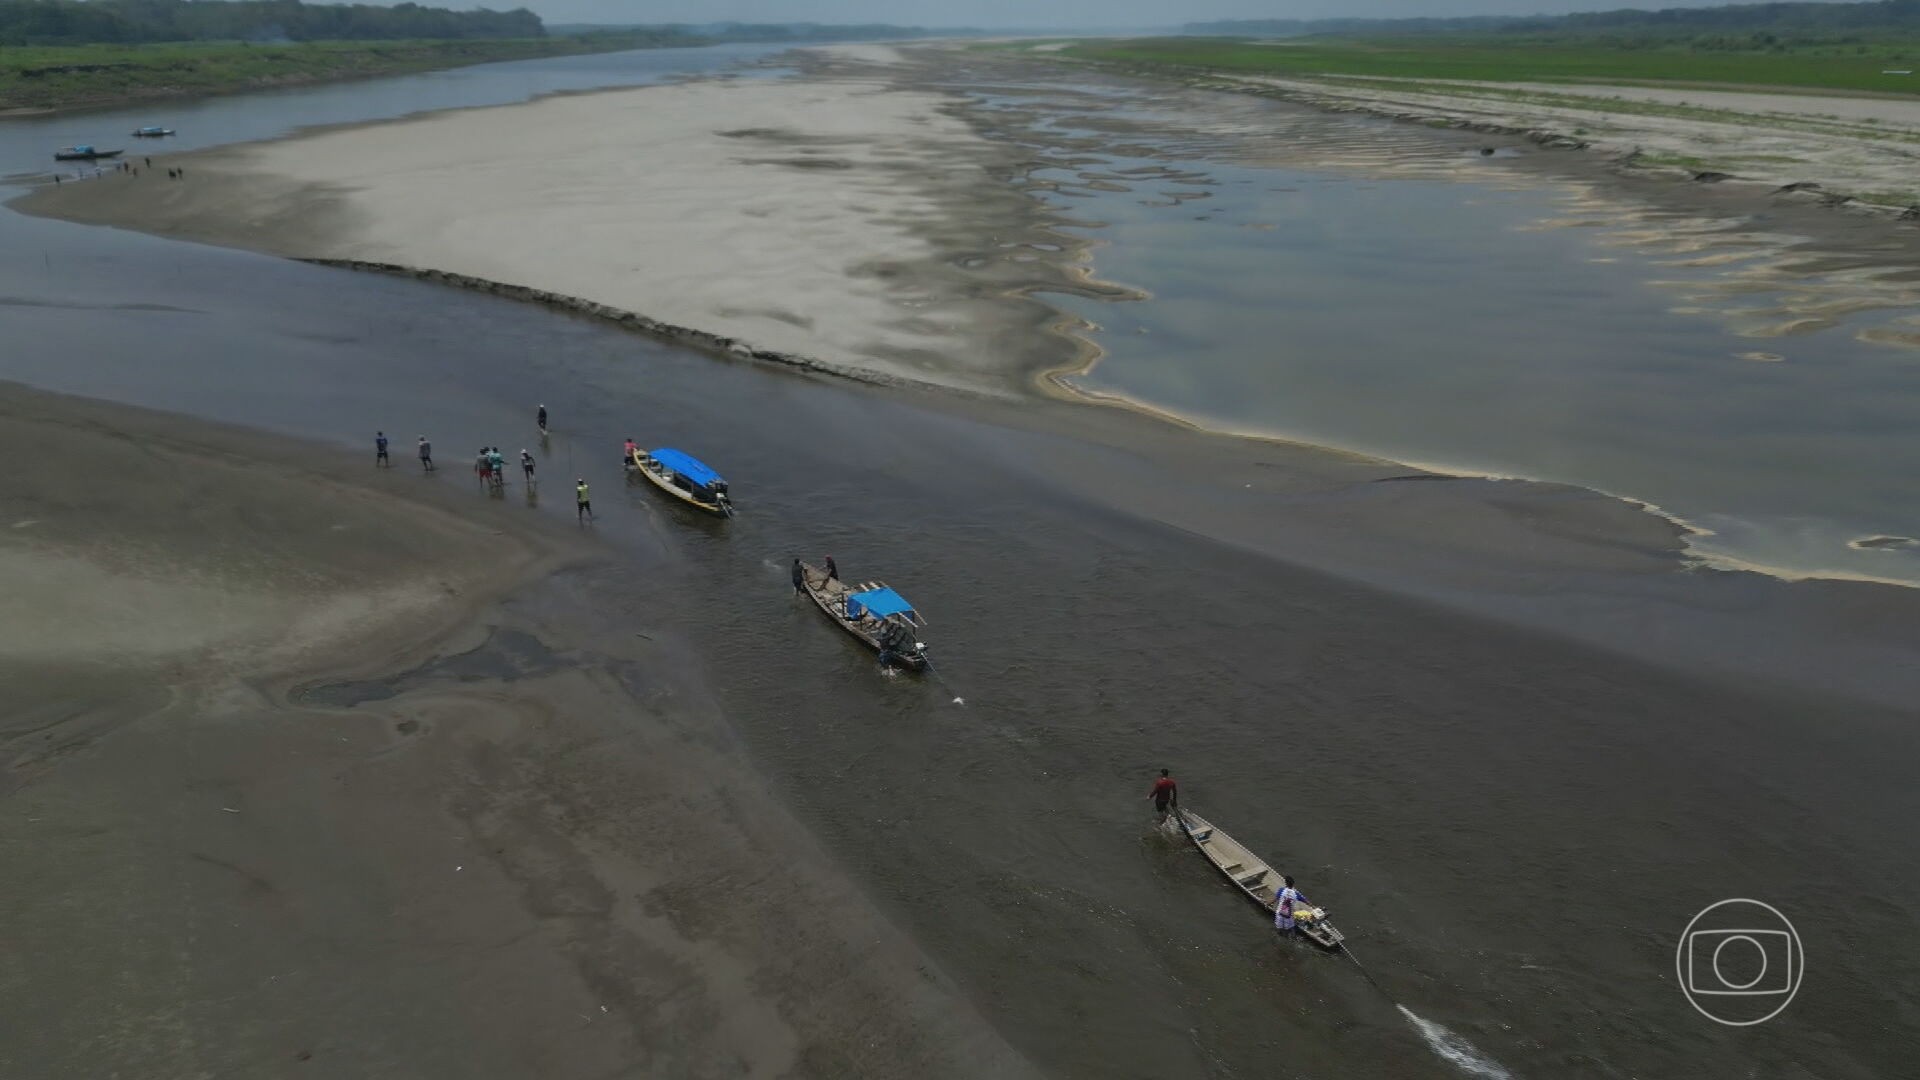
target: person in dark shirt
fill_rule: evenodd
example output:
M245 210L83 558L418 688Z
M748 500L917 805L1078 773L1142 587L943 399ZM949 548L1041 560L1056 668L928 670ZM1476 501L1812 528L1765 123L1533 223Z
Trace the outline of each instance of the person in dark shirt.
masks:
M537 424L539 429L542 433L546 432L548 425L548 414L544 405L539 405L537 413Z
M390 467L389 450L389 441L383 432L377 432L376 439L376 467Z
M806 581L803 565L799 559L795 558L792 563L791 578L796 594L804 594Z
M824 559L828 579L838 581L839 577L837 566L833 557L829 555Z
M1159 820L1164 822L1169 812L1169 806L1174 811L1178 811L1178 794L1177 783L1169 776L1169 770L1162 768L1149 793L1149 797L1154 801Z

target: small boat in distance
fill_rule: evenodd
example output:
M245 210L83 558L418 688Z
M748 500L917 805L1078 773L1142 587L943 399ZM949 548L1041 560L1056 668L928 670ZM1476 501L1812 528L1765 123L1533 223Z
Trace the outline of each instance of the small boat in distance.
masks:
M62 148L54 153L54 160L97 160L118 157L125 151L120 149L108 150L100 150L90 145L84 144Z
M876 651L884 664L920 671L930 666L924 644L918 640L918 630L926 624L907 600L882 582L868 582L852 589L819 567L802 562L803 583L809 595L827 616L849 633Z
M176 135L176 130L157 126L144 126L132 132L133 137L150 138L156 138Z
M732 518L734 513L727 482L710 467L682 451L671 448L662 448L649 451L636 448L627 463L630 471L636 471L662 490L686 503L713 514Z
M1181 810L1175 812L1183 831L1208 860L1242 892L1272 914L1276 907L1276 895L1283 884L1283 876L1243 846L1202 817L1189 811ZM1344 943L1344 935L1328 921L1325 909L1314 906L1300 906L1295 909L1294 916L1297 927L1306 938L1323 948L1334 951Z

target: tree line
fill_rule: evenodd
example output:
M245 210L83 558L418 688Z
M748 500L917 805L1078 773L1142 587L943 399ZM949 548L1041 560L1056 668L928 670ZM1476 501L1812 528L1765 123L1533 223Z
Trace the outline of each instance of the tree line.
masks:
M1855 39L1868 36L1920 34L1920 0L1875 0L1847 3L1807 2L1788 2L1730 5L1721 7L1648 10L1629 9L1550 16L1390 19L1284 20L1233 20L1186 24L1185 33L1232 36L1361 35L1384 36L1447 34L1566 35L1597 37L1631 36L1680 40L1694 37L1706 42L1765 47L1786 36L1796 39Z
M393 6L304 4L298 0L229 0L225 3L173 0L0 0L0 46L209 41L277 41L536 38L546 35L540 18L525 8L502 12L488 10L456 11L405 2Z

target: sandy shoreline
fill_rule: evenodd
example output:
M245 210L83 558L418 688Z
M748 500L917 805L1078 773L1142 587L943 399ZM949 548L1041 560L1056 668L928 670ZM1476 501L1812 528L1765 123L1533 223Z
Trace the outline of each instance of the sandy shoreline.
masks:
M593 545L531 517L473 519L464 483L427 484L406 467L362 479L363 459L197 421L0 385L0 445L42 466L7 474L0 574L8 584L0 673L12 704L0 733L1 850L15 880L0 911L29 949L9 950L0 967L10 1020L0 1072L41 1076L272 1074L302 1066L340 1075L599 1075L638 1069L657 1075L975 1075L980 1061L1009 1076L1027 1069L921 954L845 881L745 764L675 643L608 631L582 601L604 556ZM734 897L724 908L702 902L717 889Z
M1174 77L1191 88L1274 96L1328 111L1368 113L1396 120L1525 137L1548 148L1589 151L1623 170L1745 187L1886 219L1911 220L1920 214L1920 185L1914 181L1908 148L1920 135L1920 106L1909 98L1750 92L1727 88L1561 83L1497 83L1350 76L1284 77L1207 72Z
M1093 292L1072 256L1027 264L1002 262L995 274L954 265L954 250L1030 240L1078 249L1072 240L1048 233L1004 180L1021 154L979 136L951 112L948 95L897 86L888 72L892 49L824 49L806 80L730 79L550 96L520 105L448 111L167 158L141 176L48 187L20 203L29 211L304 258L404 265L559 294L800 359L812 367L860 376L1006 393L1024 373L1072 357L1082 344L1064 335L1039 333L1059 316L1021 294L1034 289ZM170 181L161 166L186 168L184 180Z

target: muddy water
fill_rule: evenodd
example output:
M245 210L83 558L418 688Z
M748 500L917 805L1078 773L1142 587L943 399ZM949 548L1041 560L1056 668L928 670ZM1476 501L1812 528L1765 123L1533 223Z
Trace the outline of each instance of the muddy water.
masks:
M513 103L552 93L649 84L671 79L733 70L748 76L765 71L747 65L782 51L782 46L746 44L693 49L662 49L514 61L383 79L13 119L0 122L0 176L37 175L56 170L68 178L91 172L89 164L53 162L51 155L58 147L82 144L126 151L123 160L159 159L170 153L275 137L298 128L382 119L430 110ZM176 129L176 136L157 139L132 138L129 132L150 124Z
M1913 720L1823 698L1757 693L1647 667L1322 577L1103 508L1019 465L1058 442L882 395L682 353L565 317L422 285L6 215L0 377L370 448L375 427L396 438L391 485L474 484L459 464L482 443L539 453L550 493L514 486L490 511L572 517L567 480L592 480L600 535L624 560L594 580L595 609L689 642L757 763L841 861L1041 1066L1062 1077L1898 1075L1914 1057L1917 866L1911 856ZM1745 1032L1708 1023L1673 988L1674 945L1688 918L1709 902L1738 894L1777 899L1798 918L1811 974L1786 1018ZM1308 895L1332 908L1383 992L1341 959L1281 945L1193 852L1151 826L1145 782L1163 764L1176 770L1188 802L1299 877ZM926 610L941 679L889 679L786 586L787 559L830 552L850 576L887 578ZM742 514L730 523L689 516L620 480L612 453L625 436L699 451L732 478ZM540 658L537 645L498 641L471 660L494 674ZM426 433L447 467L431 482L407 467L412 437ZM531 432L534 403L552 409L557 437L543 448Z
M1328 580L1104 510L999 462L1046 450L1044 441L898 400L675 351L573 320L449 290L42 222L66 245L65 264L8 269L4 292L47 301L9 309L4 377L359 445L384 427L402 449L425 432L449 466L430 482L403 466L383 478L394 486L473 483L458 466L470 446L532 447L560 497L513 488L494 512L571 515L565 481L582 474L595 485L599 535L654 572L605 574L595 606L690 641L760 767L843 861L1038 1063L1069 1076L1440 1076L1480 1059L1522 1076L1722 1075L1794 1063L1819 1076L1886 1075L1907 1059L1916 867L1900 855L1919 805L1903 770L1916 749L1909 720L1776 695L1764 700ZM1671 986L1674 939L1694 910L1725 895L1795 895L1800 881L1848 902L1846 917L1803 922L1812 976L1788 1023L1739 1034L1701 1020ZM1148 821L1145 779L1162 763L1177 770L1190 803L1299 876L1309 895L1335 909L1384 994L1339 959L1281 945L1196 856ZM786 587L786 560L830 553L850 575L887 577L926 610L943 680L888 679ZM625 436L697 448L733 478L742 516L729 523L688 516L619 481L612 451ZM557 437L544 454L531 433L531 404L552 409Z
M1067 82L985 90L980 100L1044 155L1071 163L1034 171L1040 195L1098 243L1092 272L1149 294L1129 304L1055 298L1089 324L1106 357L1071 385L1150 404L1220 429L1276 435L1451 471L1563 481L1652 503L1702 530L1693 550L1733 563L1919 582L1920 528L1920 442L1909 435L1920 415L1920 253L1910 249L1847 256L1775 231L1762 212L1724 218L1664 209L1541 174L1512 146L1486 158L1468 137L1218 95L1228 118L1168 106L1148 84Z

